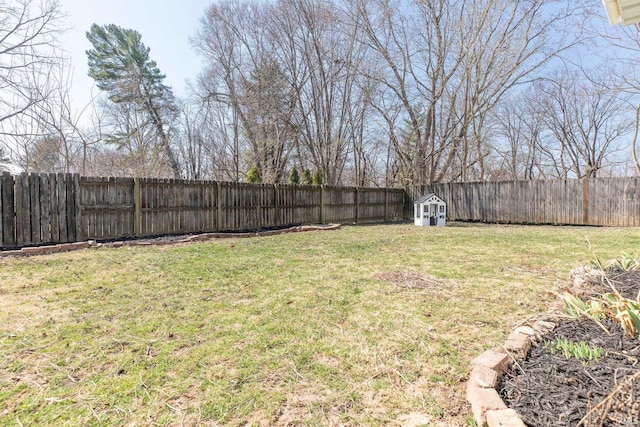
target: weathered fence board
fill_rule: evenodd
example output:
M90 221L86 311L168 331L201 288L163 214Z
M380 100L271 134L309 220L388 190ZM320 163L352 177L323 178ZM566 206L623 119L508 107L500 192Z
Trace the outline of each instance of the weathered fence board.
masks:
M83 238L110 239L135 236L134 224L133 179L129 178L114 178L80 177L77 185L79 189L80 220L75 222L79 225L79 233Z
M278 211L276 216L277 222L276 226L289 224L318 223L324 222L322 218L322 188L317 186L277 186L277 202Z
M76 191L72 184L75 178L69 174L52 174L32 175L25 174L14 176L6 173L0 176L0 247L9 247L36 244L75 242L80 236L77 231L76 217L77 205L75 201Z
M322 222L366 222L401 218L406 200L404 189L372 189L285 185L250 184L225 182L163 179L83 177L69 174L25 174L13 176L7 173L0 175L0 247L7 248L17 246L70 242L82 239L111 239L181 233L217 231L233 231Z
M324 222L346 223L347 222L358 222L357 209L357 199L356 188L323 187L323 194Z
M410 193L413 198L429 192L435 193L448 203L447 213L450 220L458 220L503 223L552 224L612 226L640 226L640 177L627 177L623 178L603 178L533 181L480 182L466 183L447 183L411 188Z
M130 202L135 215L135 235L150 235L212 231L217 229L217 183L210 181L162 180L155 179L138 179L133 184L132 193L134 197ZM135 196L139 191L139 199Z
M1 205L0 214L1 239L2 246L12 246L16 244L15 237L15 221L14 198L14 184L13 177L8 173L3 173L0 183L0 201Z

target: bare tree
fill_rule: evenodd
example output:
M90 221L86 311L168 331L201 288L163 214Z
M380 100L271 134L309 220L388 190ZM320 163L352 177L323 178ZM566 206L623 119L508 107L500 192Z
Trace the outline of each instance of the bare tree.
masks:
M543 131L542 109L535 90L529 89L503 102L494 112L492 119L496 130L496 139L501 142L495 149L496 155L496 167L498 171L494 174L504 179L523 180L544 179L546 176L542 158L543 151L540 147L542 143Z
M292 89L277 63L270 61L261 65L250 73L249 77L241 82L242 90L241 100L242 104L242 114L251 146L252 160L258 169L263 183L278 183L283 177L289 156L294 145L296 137L296 126L290 121L296 104Z
M603 56L608 64L618 64L620 67L616 75L617 86L612 88L629 95L629 101L634 107L634 113L630 118L633 122L633 135L629 143L630 154L636 174L640 175L640 157L637 146L640 127L640 101L638 97L640 93L640 75L637 65L640 58L640 26L622 26L610 27L607 22L605 29L596 27L594 31L606 47L603 51ZM613 86L608 82L609 87Z
M542 107L545 113L543 117L544 123L552 135L557 147L556 155L567 165L567 170L579 177L597 177L600 170L613 161L612 154L619 149L620 139L632 131L632 123L624 117L628 104L622 93L605 85L605 81L611 78L611 73L607 70L606 75L601 71L587 71L587 74L565 73L541 85L541 90L544 95Z
M271 3L255 2L219 2L210 8L194 41L208 63L206 73L208 96L219 102L225 102L238 120L238 138L249 158L248 167L255 166L265 181L278 181L291 161L304 168L319 170L324 183L340 184L344 169L350 163L360 177L364 174L364 150L362 146L365 121L368 111L371 84L357 71L366 50L355 35L358 29L346 24L345 14L335 3L312 0L294 0ZM349 162L350 153L358 159Z
M20 167L30 166L28 151L43 135L43 129L33 112L51 97L51 88L48 83L52 67L58 65L62 59L56 49L57 39L62 31L61 20L58 3L54 1L37 2L33 0L5 0L0 3L0 143L5 153L11 157L13 163Z
M83 106L78 106L73 103L70 94L73 78L71 65L61 52L57 52L58 61L49 67L49 74L34 74L31 86L28 89L32 99L41 99L20 114L7 118L0 126L4 131L3 144L12 157L16 165L26 172L75 172L86 174L89 169L87 163L90 150L95 150L102 137L98 134L99 126L94 130L86 127L86 120L95 117L95 104L93 99Z
M87 174L87 162L88 152L100 141L89 137L89 132L82 128L83 120L91 110L95 102L95 96L86 105L78 107L72 103L70 92L73 81L73 72L71 67L62 57L45 84L38 87L37 91L46 91L48 95L45 100L32 110L47 138L57 140L62 164L64 165L63 172L78 172L82 174Z
M179 147L180 157L185 169L187 178L200 179L211 179L238 182L243 180L246 168L243 153L247 148L242 145L242 138L239 120L227 103L209 95L209 90L201 87L196 90L205 93L204 99L194 92L185 103L182 108L182 117L180 126ZM202 81L201 85L213 83L210 81Z
M49 94L41 91L36 93L33 90L34 85L49 73L49 67L58 63L59 59L54 48L61 31L61 16L57 1L13 0L5 0L0 3L0 94L0 124L14 116L24 113L34 106L46 100ZM0 130L0 134L12 133L11 129L4 126Z
M484 160L488 154L486 124L489 113L509 90L527 81L552 58L578 41L577 37L560 37L562 26L581 9L579 5L563 6L540 0L498 0L470 1L431 0L427 1L355 0L354 21L365 30L366 36L362 41L375 51L382 66L369 75L386 87L384 106L378 109L388 126L393 126L389 133L395 137L404 135L404 140L393 139L395 164L398 169L398 178L406 183L421 184L449 179L483 179L485 174ZM394 97L397 108L389 110L389 97ZM400 116L393 113L398 107L402 109Z
M527 0L346 0L342 1L294 0L271 2L222 0L210 6L194 42L208 64L201 78L200 95L217 108L233 130L222 135L232 135L236 164L242 163L243 172L254 166L269 181L278 180L287 167L318 170L326 184L352 183L358 185L383 181L388 185L422 184L447 180L491 179L504 174L496 161L505 161L496 142L495 111L506 95L540 77L545 66L582 41L582 33L571 27L588 3L581 1L568 6L559 1ZM534 177L534 164L545 154L533 143L526 176ZM510 174L517 174L515 165L518 148L514 146Z
M131 103L114 103L102 99L102 110L107 117L105 125L105 138L104 142L107 146L105 152L115 150L117 155L111 153L108 157L113 168L111 175L120 176L163 177L172 176L174 171L171 166L172 162L166 159L167 152L162 145L157 143L157 127L149 121L149 117L146 111L142 111Z
M67 158L60 154L65 152L65 141L55 136L45 136L37 138L29 147L27 155L30 161L30 167L24 171L40 173L68 173L70 170Z
M298 101L295 120L300 133L299 157L311 159L312 167L320 172L324 183L331 185L342 183L342 174L352 153L354 169L362 166L364 128L369 110L372 82L360 72L364 67L367 47L359 42L361 28L348 22L346 11L339 8L337 2L323 2L308 0L281 2L280 11L276 16L278 32L279 49L293 84ZM361 179L363 170L355 172Z
M252 127L243 102L243 85L250 80L250 74L268 61L270 49L268 45L267 29L265 21L270 5L261 5L255 2L222 1L211 6L203 19L199 30L193 42L206 61L206 70L200 78L200 90L201 96L209 106L217 106L211 111L218 114L218 118L232 125L231 145L235 152L233 157L245 155L253 145L253 157L260 156L257 149L260 144ZM251 166L258 166L259 158L252 158L238 175L244 175ZM241 166L241 161L235 161L225 169ZM220 107L227 106L228 112L223 113Z
M181 106L181 116L179 154L187 179L194 179L196 180L205 179L207 172L207 159L205 155L205 133L202 128L202 108L196 105L194 106L187 102Z

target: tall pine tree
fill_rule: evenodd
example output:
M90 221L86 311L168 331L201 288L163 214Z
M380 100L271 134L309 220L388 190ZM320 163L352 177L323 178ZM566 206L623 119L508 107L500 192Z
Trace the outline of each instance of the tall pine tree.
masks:
M299 184L300 180L299 174L296 168L293 168L290 174L289 181L289 183L294 184Z
M312 181L313 185L322 185L323 183L323 181L322 176L320 171L316 171L313 176Z
M305 185L312 185L313 183L313 179L311 173L309 169L305 169L303 172L302 184Z
M99 89L107 92L109 100L117 104L128 103L147 115L156 132L159 144L164 152L175 178L180 178L180 169L170 145L168 121L177 113L177 107L171 88L163 83L165 76L150 57L150 49L142 43L140 34L136 31L122 28L113 24L102 26L94 24L86 35L94 48L87 51L89 70L88 74L95 80Z

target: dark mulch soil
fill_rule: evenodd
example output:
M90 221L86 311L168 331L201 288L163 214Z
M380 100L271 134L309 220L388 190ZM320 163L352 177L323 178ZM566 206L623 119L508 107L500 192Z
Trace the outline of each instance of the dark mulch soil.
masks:
M544 337L543 342L532 349L527 359L515 366L501 378L498 389L509 407L518 411L527 426L575 426L579 424L586 427L603 426L640 426L640 339L624 337L620 325L607 321L601 322L611 332L610 336L593 320L553 319L558 325L553 332ZM552 355L544 343L563 338L576 342L584 341L592 346L597 345L605 350L606 356L598 362L585 365L575 358L566 359L560 352ZM626 298L635 299L640 291L640 271L616 272L608 276L616 287ZM611 291L603 281L591 284L591 293Z

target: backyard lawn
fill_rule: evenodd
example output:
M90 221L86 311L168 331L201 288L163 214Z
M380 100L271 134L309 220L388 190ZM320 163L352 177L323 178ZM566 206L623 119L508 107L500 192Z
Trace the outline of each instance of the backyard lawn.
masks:
M444 228L416 227L406 224L343 227L339 230L164 246L104 248L29 258L0 258L0 425L34 426L251 425L474 426L464 395L470 361L482 351L504 342L506 334L521 322L546 310L554 296L549 292L567 284L570 270L595 260L616 258L640 252L640 229L616 228L489 225L454 223Z

